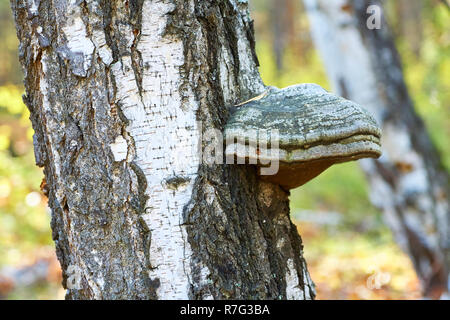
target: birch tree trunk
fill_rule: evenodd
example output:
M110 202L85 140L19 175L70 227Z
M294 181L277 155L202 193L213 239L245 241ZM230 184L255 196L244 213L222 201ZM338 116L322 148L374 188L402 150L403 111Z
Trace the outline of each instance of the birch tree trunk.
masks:
M37 166L44 167L46 183L42 185L48 194L52 215L52 229L58 257L61 262L68 299L312 299L315 294L302 254L302 241L289 217L288 194L276 185L259 182L255 167L242 165L204 165L201 160L202 133L211 128L222 130L229 114L226 107L261 93L265 89L259 75L254 47L253 24L249 17L247 1L93 0L11 0L20 46L20 57L25 75L26 95L24 99L31 112Z
M405 84L398 54L384 17L380 15L381 20L380 29L368 29L372 26L376 27L377 9L382 10L379 1L357 0L305 0L314 40L322 56L334 91L368 108L375 116L382 127L383 135L382 141L383 155L379 160L362 160L361 165L367 176L371 189L371 199L374 204L383 210L386 222L392 230L398 243L410 256L422 284L425 296L438 297L443 293L448 292L448 276L450 260L449 209L449 173L444 169L422 122L415 112ZM368 12L368 7L373 4L377 5Z

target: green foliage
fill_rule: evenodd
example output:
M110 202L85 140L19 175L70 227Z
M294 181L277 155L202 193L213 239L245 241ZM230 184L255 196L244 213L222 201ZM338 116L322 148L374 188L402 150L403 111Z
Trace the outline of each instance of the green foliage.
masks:
M378 211L371 205L368 196L368 187L364 175L362 171L356 162L351 162L333 166L320 175L303 186L292 191L291 194L291 208L293 212L303 209L323 210L342 213L344 223L357 225L365 218L370 217L376 220Z
M329 85L317 51L313 50L309 50L300 58L293 48L287 48L283 58L285 67L281 70L277 70L274 56L268 41L261 41L256 43L256 48L259 61L261 65L259 69L264 82L269 85L273 85L282 88L291 85L301 83L316 83L329 90Z
M42 170L35 166L31 138L30 126L23 116L28 114L21 100L22 90L12 85L5 87L0 87L0 113L1 117L0 124L0 253L0 266L6 264L15 264L23 260L23 254L34 250L38 245L51 245L51 239L49 229L49 215L46 208L46 201L38 188L42 179Z
M24 115L22 116L28 117L28 112L24 104L21 96L23 89L17 86L13 85L9 85L5 86L0 86L0 114L7 115L19 116Z
M424 12L424 37L422 45L420 57L415 56L408 48L408 43L402 38L398 38L397 42L402 59L405 77L409 90L415 105L416 110L423 119L431 136L433 141L441 154L443 163L447 170L450 170L450 146L448 137L450 136L450 12L445 6L441 5L430 8Z

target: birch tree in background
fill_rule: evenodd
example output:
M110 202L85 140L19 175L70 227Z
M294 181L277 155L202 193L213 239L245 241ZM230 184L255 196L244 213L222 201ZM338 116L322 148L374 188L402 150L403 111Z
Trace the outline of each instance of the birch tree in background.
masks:
M294 0L271 0L270 3L271 8L270 11L270 20L272 27L272 47L275 57L275 63L279 73L283 68L283 55L287 46L293 42L294 26L294 15L295 11L294 4Z
M228 116L227 106L243 101L265 90L257 69L258 64L254 49L253 24L249 17L247 0L207 1L131 0L52 0L11 0L20 45L19 52L25 76L26 95L24 99L30 111L33 126L36 162L46 172L42 187L48 195L52 216L53 235L69 299L312 299L315 294L302 254L302 242L289 217L288 194L275 185L258 181L255 166L203 165L198 149L202 150L201 135L210 128L222 130Z
M423 287L424 296L439 297L449 291L448 275L450 262L449 207L449 174L442 166L439 156L428 135L423 123L416 113L404 81L400 60L388 26L382 14L382 7L378 1L358 0L304 0L309 17L313 39L322 56L333 90L339 94L365 106L372 112L382 126L383 136L383 156L377 160L362 160L361 165L367 176L371 189L370 197L374 205L382 209L386 221L392 230L397 242L410 256Z

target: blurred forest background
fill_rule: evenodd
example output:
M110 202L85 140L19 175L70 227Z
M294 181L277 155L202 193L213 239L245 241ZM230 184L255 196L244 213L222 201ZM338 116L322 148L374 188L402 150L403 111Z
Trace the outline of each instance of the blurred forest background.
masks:
M309 270L317 287L318 299L420 299L420 286L409 258L397 247L389 230L383 223L381 213L370 204L365 177L357 163L348 163L334 167L304 186L293 191L291 197L292 216L303 238ZM61 277L58 263L55 257L50 227L50 213L40 187L43 175L41 169L35 166L32 142L33 131L29 119L29 113L22 101L23 88L21 71L17 54L17 42L9 0L0 0L0 105L0 299L63 299L65 292L60 285ZM450 169L450 11L443 0L385 0L384 5L401 56L407 83L417 111L424 120L429 132L441 155L446 169ZM255 21L256 41L261 74L266 84L282 87L297 83L314 82L330 90L322 63L310 37L307 17L300 0L250 0L252 17ZM280 5L288 9L280 11Z

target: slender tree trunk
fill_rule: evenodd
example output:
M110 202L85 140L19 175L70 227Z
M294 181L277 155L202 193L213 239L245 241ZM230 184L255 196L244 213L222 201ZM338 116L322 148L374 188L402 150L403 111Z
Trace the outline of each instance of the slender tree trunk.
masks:
M381 9L379 1L323 0L305 0L315 42L322 55L334 91L368 108L376 117L383 129L383 156L377 160L364 160L360 162L368 178L371 188L371 200L375 205L383 210L386 221L391 228L399 244L410 256L423 286L424 294L431 297L438 297L443 293L448 291L448 274L450 261L449 214L449 173L444 169L422 122L415 112L405 84L398 54L386 23L381 15L381 29L369 29L366 24L369 17L375 17L372 12L367 13L368 5L375 4Z
M288 46L293 44L295 6L293 0L271 0L270 20L272 27L272 48L274 53L276 66L278 72L281 72L283 68L283 61L285 50Z
M58 256L62 266L68 299L228 299L312 299L315 294L302 254L302 242L289 216L288 194L276 185L260 182L252 165L204 165L201 160L201 134L212 127L222 130L229 115L226 107L260 93L265 89L259 75L254 47L253 24L250 20L246 1L236 0L212 1L131 0L52 0L11 0L20 46L20 58L25 73L26 103L30 110L33 127L36 163L44 168L46 180L42 188L47 191L52 212L52 228Z

